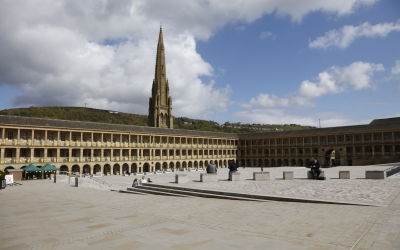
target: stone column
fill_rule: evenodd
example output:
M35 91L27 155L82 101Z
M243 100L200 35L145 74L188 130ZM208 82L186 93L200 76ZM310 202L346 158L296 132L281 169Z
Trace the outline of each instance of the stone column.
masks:
M5 154L5 148L0 148L0 160L3 161L4 161L5 157L4 158Z
M56 151L56 161L59 162L59 158L61 157L60 154L60 148L57 148Z
M20 148L16 148L16 163L19 163L20 159Z
M30 162L33 162L34 158L34 148L30 148Z
M17 129L17 141L19 145L20 137L20 129Z

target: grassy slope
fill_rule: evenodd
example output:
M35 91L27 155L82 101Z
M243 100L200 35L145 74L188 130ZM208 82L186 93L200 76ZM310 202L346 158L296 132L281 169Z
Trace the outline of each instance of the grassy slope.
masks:
M143 115L131 114L119 112L111 112L107 110L102 110L89 108L75 107L31 107L27 108L21 108L4 110L0 110L0 115L9 115L46 118L67 120L86 121L106 123L123 124L143 126L147 126L147 116ZM233 128L229 126L220 125L214 121L198 120L182 117L175 117L174 128L196 130L211 131L233 133L264 132L261 130L255 130L251 128L262 126L270 128L277 128L283 130L304 129L309 127L300 126L298 125L293 126L287 125L266 125L242 124L242 128Z

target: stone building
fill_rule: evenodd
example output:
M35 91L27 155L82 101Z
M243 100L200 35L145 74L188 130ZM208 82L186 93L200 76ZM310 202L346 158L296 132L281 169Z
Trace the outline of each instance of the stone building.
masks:
M162 30L160 29L152 94L149 103L149 127L96 123L10 116L0 116L0 170L24 168L31 163L40 166L50 163L59 168L61 172L75 172L91 174L99 173L108 174L121 174L125 172L150 172L164 170L178 170L203 168L212 160L220 167L227 167L229 161L235 161L244 167L307 166L312 158L316 158L324 165L365 165L400 161L400 118L379 119L365 125L310 129L282 132L270 132L247 134L233 134L173 129L172 105L165 68L165 56Z

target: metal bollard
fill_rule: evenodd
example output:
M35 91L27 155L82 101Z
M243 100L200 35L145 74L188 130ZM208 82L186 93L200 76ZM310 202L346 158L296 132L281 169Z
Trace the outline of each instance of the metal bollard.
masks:
M75 187L78 187L78 177L75 177Z
M56 174L54 174L54 183L56 183Z

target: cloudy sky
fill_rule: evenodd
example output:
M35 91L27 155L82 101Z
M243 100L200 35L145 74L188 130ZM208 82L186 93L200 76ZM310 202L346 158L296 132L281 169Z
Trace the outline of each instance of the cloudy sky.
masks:
M167 71L173 103L173 115L219 121L238 121L248 123L294 123L317 126L320 119L322 127L364 123L376 118L400 116L400 0L193 0L189 1L163 0L0 0L0 109L33 106L84 106L142 114L146 114L154 72L156 49L159 27L163 27L167 61Z

